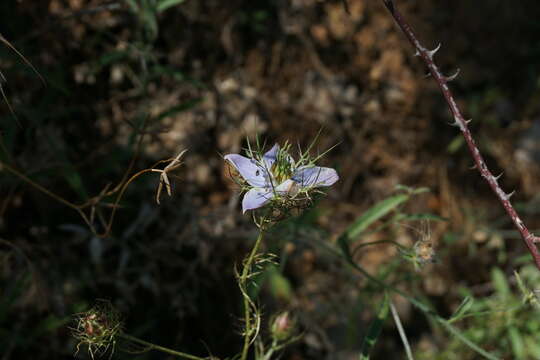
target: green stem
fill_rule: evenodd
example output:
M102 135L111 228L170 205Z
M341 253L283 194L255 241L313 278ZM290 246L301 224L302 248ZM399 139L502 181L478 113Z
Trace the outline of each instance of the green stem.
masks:
M250 307L250 301L249 296L247 292L247 282L251 267L253 261L264 236L265 232L261 229L259 234L253 247L243 267L242 273L240 279L240 286L242 287L243 295L244 317L245 326L244 335L244 343L241 357L240 360L246 360L247 358L249 348L251 341L251 336L252 328L251 330Z
M273 355L277 347L277 342L274 338L271 345L271 346L269 350L265 355L263 359L264 360L270 360L272 355Z
M173 355L187 359L194 360L204 360L208 359L189 354L177 351L157 345L140 339L130 335L124 333L120 333L119 336L129 341L143 345L148 347L149 350L156 350L164 352Z

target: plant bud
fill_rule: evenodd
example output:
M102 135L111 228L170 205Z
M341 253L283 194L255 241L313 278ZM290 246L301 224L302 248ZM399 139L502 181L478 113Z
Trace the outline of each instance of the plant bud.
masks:
M288 311L277 314L279 315L275 316L271 324L271 334L274 339L280 341L285 341L289 339L294 332L295 328L295 321L290 315Z

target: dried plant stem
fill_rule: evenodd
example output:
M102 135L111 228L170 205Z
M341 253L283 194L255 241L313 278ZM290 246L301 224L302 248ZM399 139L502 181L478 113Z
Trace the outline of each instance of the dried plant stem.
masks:
M540 239L532 234L525 225L510 202L510 198L513 193L506 194L498 184L499 176L494 176L488 168L477 146L467 125L470 120L465 120L458 107L451 91L447 83L454 79L458 73L448 77L443 75L435 63L433 57L441 45L433 50L429 50L422 46L409 24L395 6L393 0L382 0L399 27L416 50L416 55L420 56L427 66L431 74L437 83L449 107L454 119L453 125L458 127L464 137L475 164L475 168L480 172L481 176L485 179L511 219L521 236L534 260L536 266L540 271L540 253L536 244Z
M71 202L47 189L19 171L14 167L0 161L0 171L5 170L14 175L24 182L52 198L58 202L73 209L78 212L87 225L96 236L105 237L109 235L111 230L115 215L121 199L129 184L143 174L157 171L155 167L160 163L168 161L173 161L176 159L160 160L151 168L141 170L128 178L125 176L123 180L112 190L107 187L101 193L82 204L78 204ZM92 222L92 216L88 216L83 210L90 208L93 211L103 198L117 194L117 197L112 205L112 210L107 222L103 224L105 228L102 233L98 233ZM165 170L159 170L162 172Z

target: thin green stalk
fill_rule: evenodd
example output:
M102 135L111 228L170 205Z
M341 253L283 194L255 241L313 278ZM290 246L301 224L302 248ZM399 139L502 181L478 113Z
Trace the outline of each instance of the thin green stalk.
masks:
M401 339L405 348L407 357L408 360L414 360L410 346L405 332L399 317L399 315L392 301L390 301L390 309L393 317Z
M177 351L157 345L140 339L130 335L124 333L120 333L119 336L129 341L140 344L146 346L150 350L156 350L164 352L173 355L187 359L194 360L207 360L207 358L200 357L193 355Z
M276 349L277 345L277 340L275 339L273 339L271 346L268 352L264 355L263 360L270 360L272 355L273 355Z
M240 360L246 360L247 358L249 347L251 343L251 333L252 331L250 314L251 301L247 292L247 283L248 277L250 273L251 266L259 248L261 242L264 237L265 232L262 228L259 234L253 247L248 257L246 262L244 264L241 276L239 280L241 289L243 293L244 317L245 326L244 333L244 343L241 357Z

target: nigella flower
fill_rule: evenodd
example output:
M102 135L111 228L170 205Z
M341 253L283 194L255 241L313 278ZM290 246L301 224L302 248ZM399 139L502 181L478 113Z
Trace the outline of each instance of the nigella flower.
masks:
M246 184L246 192L242 201L243 212L260 208L275 200L282 203L287 202L290 207L294 207L295 200L306 198L310 191L319 187L325 187L333 185L339 178L336 171L331 168L315 166L305 155L301 155L301 159L296 163L288 153L289 144L282 149L276 144L267 152L261 156L251 151L247 154L251 157L245 157L238 154L229 154L224 157L238 172ZM298 197L302 194L306 196Z

